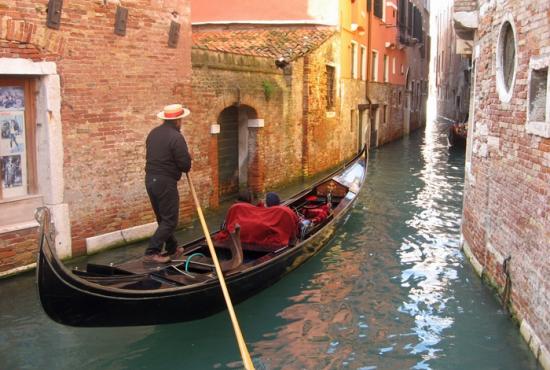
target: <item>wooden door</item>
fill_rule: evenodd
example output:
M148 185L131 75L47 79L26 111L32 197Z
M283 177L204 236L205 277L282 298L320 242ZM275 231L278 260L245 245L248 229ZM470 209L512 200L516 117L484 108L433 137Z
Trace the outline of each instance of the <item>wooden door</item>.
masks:
M239 184L238 153L239 143L238 130L239 126L238 117L238 107L230 107L223 110L218 119L218 123L220 126L220 133L218 136L218 165L219 187L219 195L221 199L225 198L238 192Z

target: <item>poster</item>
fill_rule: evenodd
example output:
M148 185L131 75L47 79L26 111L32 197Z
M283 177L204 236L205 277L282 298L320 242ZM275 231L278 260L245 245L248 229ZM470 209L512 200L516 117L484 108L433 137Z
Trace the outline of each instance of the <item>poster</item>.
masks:
M0 112L0 154L4 155L11 154L16 154L25 152L24 116L24 112Z
M19 187L21 187L23 183L22 179L23 175L21 159L21 155L15 155L11 156L2 156L3 180L3 185L5 189Z
M2 199L27 195L26 162L25 107L24 92L23 87L14 86L16 87L0 87L0 181L2 185Z
M17 87L0 87L0 111L15 110L24 110L25 105L24 98L24 91L22 87L15 86Z

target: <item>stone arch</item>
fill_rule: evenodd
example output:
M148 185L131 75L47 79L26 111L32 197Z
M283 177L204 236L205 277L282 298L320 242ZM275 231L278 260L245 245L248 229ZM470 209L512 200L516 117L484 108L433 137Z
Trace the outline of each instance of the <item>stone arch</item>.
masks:
M43 25L30 22L26 20L18 20L6 15L0 15L0 40L10 42L21 44L27 44L29 47L37 49L38 59L48 56L61 56L63 51L63 47L65 43L65 38L59 31L51 30Z

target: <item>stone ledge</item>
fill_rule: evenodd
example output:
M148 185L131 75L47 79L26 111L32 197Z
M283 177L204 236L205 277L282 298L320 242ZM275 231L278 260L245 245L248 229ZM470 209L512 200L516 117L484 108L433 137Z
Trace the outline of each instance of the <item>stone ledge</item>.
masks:
M527 122L526 126L525 127L527 133L535 135L546 138L550 138L550 122Z
M39 227L39 225L37 221L27 221L29 222L24 222L13 224L2 226L0 228L0 234L3 234L17 231L22 230L30 229Z
M19 267L9 270L1 272L0 273L0 279L4 278L21 273L36 268L36 263L33 263L28 265Z
M32 60L20 58L0 58L0 70L2 74L35 75L53 75L57 74L56 68L56 64L53 62L33 62Z
M455 28L467 30L476 30L479 26L479 15L477 9L472 11L460 11L454 12L453 17L455 24Z
M482 277L484 272L484 268L474 255L471 250L467 242L463 236L463 242L462 249L468 260L469 260L478 276Z
M545 345L536 334L530 324L526 320L522 320L520 327L520 332L525 341L528 343L529 347L542 366L546 370L550 370L550 356L548 350Z
M138 241L143 239L152 235L157 227L157 222L147 224L138 226L99 235L92 237L86 239L86 254L92 254L105 249Z

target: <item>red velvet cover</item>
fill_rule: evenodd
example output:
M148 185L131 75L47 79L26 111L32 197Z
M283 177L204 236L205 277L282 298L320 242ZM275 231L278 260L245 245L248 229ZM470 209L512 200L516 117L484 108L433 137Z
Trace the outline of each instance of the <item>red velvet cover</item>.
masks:
M239 224L241 228L240 236L243 243L265 246L266 250L275 249L282 246L288 245L296 236L299 220L297 215L289 208L285 206L259 207L246 203L237 203L229 208L226 218L225 230L223 230L216 235L215 240L222 241L227 239L229 235L227 231L234 231L235 224Z
M322 205L317 206L314 208L306 208L304 211L304 216L308 219L315 223L318 223L323 221L328 217L329 213L329 207L326 203Z

